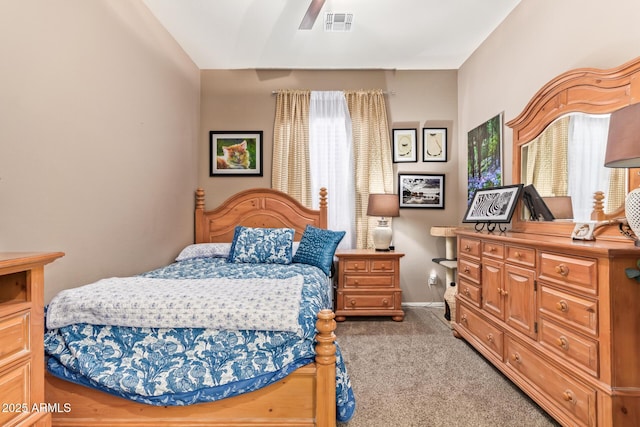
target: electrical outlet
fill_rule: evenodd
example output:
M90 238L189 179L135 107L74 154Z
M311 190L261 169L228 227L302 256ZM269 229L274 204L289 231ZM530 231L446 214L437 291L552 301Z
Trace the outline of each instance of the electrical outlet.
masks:
M431 274L428 279L428 283L431 287L432 286L437 284L437 275L435 274Z

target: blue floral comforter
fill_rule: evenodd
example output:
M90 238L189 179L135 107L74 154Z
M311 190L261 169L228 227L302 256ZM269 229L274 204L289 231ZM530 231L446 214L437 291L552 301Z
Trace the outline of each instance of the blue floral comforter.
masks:
M287 278L303 275L302 301L298 317L299 332L248 330L219 330L200 328L163 328L108 326L79 323L45 331L45 348L47 370L55 376L136 401L153 405L186 405L217 400L252 391L278 381L300 367L312 362L315 356L314 343L316 314L322 309L331 307L330 291L325 274L316 267L296 263L287 265L227 263L225 258L192 258L141 275L152 278L196 279L214 277L239 278ZM343 360L337 345L336 388L338 421L347 421L352 417L355 407L354 397Z

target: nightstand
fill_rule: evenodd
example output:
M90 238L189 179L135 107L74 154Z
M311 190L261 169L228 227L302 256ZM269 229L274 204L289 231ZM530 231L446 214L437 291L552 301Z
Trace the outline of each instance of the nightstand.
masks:
M400 259L405 254L393 251L378 251L366 249L355 249L353 250L342 250L335 252L338 259L338 283L335 301L336 306L335 315L335 321L344 321L347 316L391 316L394 321L403 321L404 313L401 307L401 291L399 278L400 268Z

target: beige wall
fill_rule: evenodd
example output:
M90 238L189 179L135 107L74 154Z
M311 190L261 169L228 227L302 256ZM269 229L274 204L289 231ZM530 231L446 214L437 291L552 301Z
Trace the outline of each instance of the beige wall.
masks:
M466 190L466 171L463 166L466 161L466 133L498 112L504 112L505 122L515 118L539 89L555 76L571 69L582 67L609 68L620 65L640 55L640 26L637 19L640 14L640 3L636 0L562 0L523 0L500 26L460 68L458 82L458 142L461 155L459 175L460 192ZM512 183L512 131L505 126L504 140L505 184ZM461 210L465 200L460 199Z
M275 97L271 91L284 88L290 89L334 90L379 88L393 94L386 96L390 127L412 127L418 129L420 143L423 126L449 127L449 136L455 135L455 120L457 112L456 71L432 71L332 70L325 71L295 70L204 70L202 74L201 120L199 154L199 181L207 193L207 207L212 208L236 192L246 188L271 186L271 160ZM430 237L430 226L449 224L458 217L455 190L458 186L457 179L458 166L456 144L450 141L449 161L445 163L397 163L394 171L413 173L420 172L445 173L445 210L417 209L401 209L401 216L393 221L396 250L406 253L402 261L401 286L404 292L403 299L411 302L442 301L445 270L431 262L432 258L445 256L445 239ZM209 130L262 130L264 138L264 177L209 177ZM442 279L437 286L428 288L426 277L434 269Z
M193 238L193 192L197 183L197 139L199 115L199 71L140 1L80 0L11 0L0 5L0 173L0 251L63 251L67 255L46 268L46 300L61 290L105 277L138 273L168 263L179 249Z

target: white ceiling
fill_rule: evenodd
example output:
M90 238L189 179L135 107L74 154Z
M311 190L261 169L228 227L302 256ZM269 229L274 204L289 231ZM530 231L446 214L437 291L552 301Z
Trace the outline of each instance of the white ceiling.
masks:
M200 69L458 69L521 0L327 0L311 30L299 30L298 28L311 0L142 0L182 47ZM352 32L324 32L324 12L353 13Z

